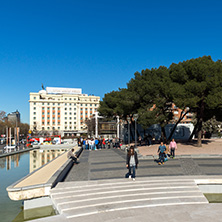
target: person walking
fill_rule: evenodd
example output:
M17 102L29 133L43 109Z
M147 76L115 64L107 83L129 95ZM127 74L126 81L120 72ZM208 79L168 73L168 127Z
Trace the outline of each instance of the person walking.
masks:
M132 178L135 182L135 176L137 167L139 162L138 161L137 153L134 149L134 146L131 146L127 154L126 159L126 167L127 167L129 171L128 174L129 174L129 178Z
M162 164L163 166L164 162L165 156L166 147L163 143L162 141L159 147L158 146L158 151L157 152L159 155L159 160L158 164L161 165Z
M174 137L170 143L169 147L170 151L170 156L171 158L175 159L175 149L177 149L177 145L174 139Z

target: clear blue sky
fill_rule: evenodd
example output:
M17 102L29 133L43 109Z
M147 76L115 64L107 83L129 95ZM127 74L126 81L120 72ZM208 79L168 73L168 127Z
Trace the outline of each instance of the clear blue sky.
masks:
M83 88L83 93L97 95L103 97L105 93L125 87L127 82L133 77L135 72L148 68L154 68L163 65L168 67L170 64L205 55L211 55L214 61L221 59L222 45L222 1L218 0L207 1L203 0L172 1L126 0L51 0L26 0L14 0L6 1L0 0L0 68L1 82L0 91L1 101L0 110L11 112L17 109L21 112L22 122L29 122L29 92L39 92L42 82L45 86Z

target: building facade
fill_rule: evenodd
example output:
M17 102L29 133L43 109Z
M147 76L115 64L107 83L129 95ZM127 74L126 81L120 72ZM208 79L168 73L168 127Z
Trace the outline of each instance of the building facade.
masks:
M46 132L52 134L58 134L62 136L69 136L87 133L87 127L85 121L93 116L99 107L100 97L92 95L82 94L82 89L70 88L46 87L46 90L44 89L36 93L31 92L29 101L30 107L30 129L37 132L41 133Z
M15 112L12 112L7 115L7 120L13 124L17 124L15 123L19 124L20 122L20 113L17 109Z

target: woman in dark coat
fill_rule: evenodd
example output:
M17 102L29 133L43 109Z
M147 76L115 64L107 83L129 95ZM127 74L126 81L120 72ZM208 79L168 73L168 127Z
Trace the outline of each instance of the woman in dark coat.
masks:
M127 154L126 159L126 166L129 170L129 178L133 178L131 179L135 180L135 172L138 165L138 161L137 152L135 151L133 146L131 146ZM130 173L133 171L133 174Z

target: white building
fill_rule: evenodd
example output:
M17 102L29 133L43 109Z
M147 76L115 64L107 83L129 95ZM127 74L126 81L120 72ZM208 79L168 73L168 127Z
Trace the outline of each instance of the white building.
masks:
M83 133L87 133L87 127L85 121L93 116L99 107L100 97L92 95L82 94L82 89L70 88L46 87L46 90L42 90L37 93L31 92L29 101L30 105L30 129L41 132L47 131L53 134L56 130L61 135L74 135Z

